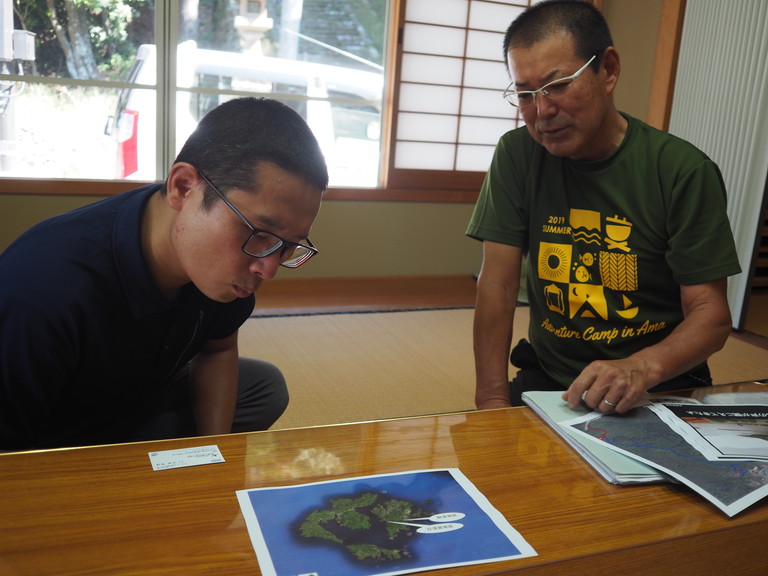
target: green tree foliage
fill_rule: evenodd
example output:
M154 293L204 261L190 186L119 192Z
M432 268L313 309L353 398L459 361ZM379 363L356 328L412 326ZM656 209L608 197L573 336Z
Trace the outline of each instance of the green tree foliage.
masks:
M137 45L147 39L145 21L149 20L149 42L151 35L155 0L14 0L15 27L33 32L36 36L36 55L35 70L37 74L45 76L71 77L84 79L107 78L122 78L134 57Z
M385 30L387 18L387 0L303 0L301 33L309 37L380 65L384 63ZM302 39L299 44L300 57L310 61L371 70L366 66L344 56ZM282 10L282 0L267 0L268 13L274 22L274 27L267 35L267 39L274 44L279 41Z
M199 47L219 50L236 51L240 50L240 41L234 25L234 19L237 13L237 4L229 0L192 0L198 2L199 18L200 25L196 35L186 38L182 36L182 40L189 39L195 40Z
M15 27L33 32L36 36L36 59L33 73L37 75L86 79L124 79L140 44L154 42L154 13L157 0L14 0ZM303 0L302 34L378 64L383 64L387 0ZM234 26L234 18L239 3L235 0L181 0L180 40L194 39L200 47L238 51L239 39ZM344 56L312 43L301 41L301 57L313 61L353 67L366 67ZM273 43L279 36L280 0L267 0L268 11L275 23L275 29L267 36Z

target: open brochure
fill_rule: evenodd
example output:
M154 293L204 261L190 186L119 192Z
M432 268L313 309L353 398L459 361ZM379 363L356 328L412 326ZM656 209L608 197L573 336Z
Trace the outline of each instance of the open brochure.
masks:
M385 576L535 556L536 552L457 468L446 468L356 477L289 486L238 490L237 496L263 576Z
M675 480L658 467L640 460L632 455L614 450L609 446L591 441L565 424L574 419L589 414L590 410L582 405L573 410L562 399L562 393L555 391L532 391L523 393L523 400L589 464L607 481L611 483L624 485L650 483ZM749 392L719 392L706 395L700 400L676 396L653 396L653 404L676 405L703 405L712 406L726 404L768 405L768 390Z
M745 460L757 460L768 461L768 404L712 404L700 405L678 404L664 402L650 407L663 421L710 461Z
M652 405L636 407L623 415L594 412L560 423L580 435L585 442L604 447L653 467L690 487L712 503L729 516L733 516L768 495L768 462L751 460L710 461L662 419Z

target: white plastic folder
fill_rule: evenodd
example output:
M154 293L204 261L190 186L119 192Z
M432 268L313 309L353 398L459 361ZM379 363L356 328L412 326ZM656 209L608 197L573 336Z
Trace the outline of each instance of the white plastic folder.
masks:
M563 426L561 424L583 415L589 414L590 410L581 406L572 410L562 398L562 391L532 391L522 393L523 400L589 464L607 481L613 484L627 485L664 482L669 479L654 468L599 443L581 437L569 427Z

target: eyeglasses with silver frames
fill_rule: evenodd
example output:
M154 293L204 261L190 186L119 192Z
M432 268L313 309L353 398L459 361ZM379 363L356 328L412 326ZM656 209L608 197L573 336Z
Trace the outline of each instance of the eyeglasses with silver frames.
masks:
M305 244L287 241L273 233L255 226L237 209L203 172L198 169L198 174L219 197L240 219L251 231L250 236L246 239L241 248L244 253L254 258L266 258L280 249L280 265L289 268L297 268L319 253L308 237Z
M577 79L597 57L596 53L576 72L569 76L555 80L546 84L537 90L527 90L517 91L513 89L516 82L512 81L503 93L503 98L513 106L522 109L526 109L534 104L536 95L540 94L551 100L555 101L565 96L573 81Z

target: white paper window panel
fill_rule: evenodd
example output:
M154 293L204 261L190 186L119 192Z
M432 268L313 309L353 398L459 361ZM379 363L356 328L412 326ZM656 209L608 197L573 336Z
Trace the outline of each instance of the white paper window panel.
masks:
M516 17L526 9L528 3L524 0L516 2L508 2L509 5L504 5L497 2L489 2L475 1L471 3L469 22L469 28L485 30L501 30L505 32L507 28Z
M441 86L407 83L401 83L399 95L399 109L404 112L429 112L441 114L458 114L461 100L461 91L460 87Z
M470 30L467 35L467 45L466 54L467 58L482 59L496 61L504 63L505 59L503 53L503 45L504 33Z
M406 13L405 18L407 21L431 23L448 26L466 27L468 4L470 0L408 0L406 7Z
M499 61L474 60L466 59L465 64L463 82L463 86L468 87L494 89L503 93L504 88L508 85L509 81L508 75L505 71L504 65Z
M447 170L454 170L456 150L456 145L452 144L448 144L413 142L401 142L397 144L395 163L395 168L402 169Z
M457 138L459 117L455 116L432 114L401 113L398 115L397 138L398 142L405 140L416 141L441 142L455 142Z
M473 171L486 172L490 166L495 148L495 146L459 145L456 154L456 165L455 169L459 171Z
M466 88L462 93L460 114L464 115L506 118L511 118L516 116L516 110L502 98L503 91L498 90L474 89Z
M462 117L459 126L459 134L458 141L463 144L475 144L495 146L502 135L516 126L511 119L502 119L467 117Z
M409 82L455 86L461 86L463 61L457 58L412 54L404 54L402 60L401 81Z
M434 26L422 24L406 23L404 28L403 47L404 52L432 54L447 56L463 57L465 52L466 33L464 29L439 26Z

